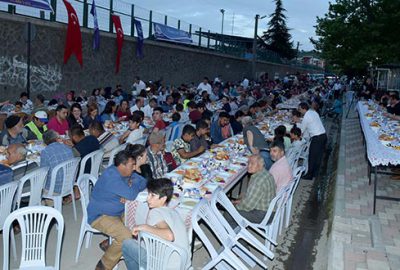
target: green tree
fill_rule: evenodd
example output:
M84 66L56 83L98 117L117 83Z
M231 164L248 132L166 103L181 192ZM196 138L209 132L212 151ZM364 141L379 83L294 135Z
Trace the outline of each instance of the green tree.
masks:
M398 38L400 34L400 1L386 0L337 0L336 3L330 3L328 12L321 18L317 17L316 33L319 39L310 39L317 51L321 52L323 57L330 64L337 67L342 71L346 73L364 73L370 61L375 65L386 63L397 63L400 59L400 39Z
M270 16L270 20L268 24L268 30L264 32L262 38L267 45L268 43L268 49L276 52L285 58L290 59L295 58L295 51L293 48L293 44L291 41L291 36L289 32L289 29L286 24L286 19L287 19L285 14L286 10L283 6L281 0L275 0L276 7L274 12Z

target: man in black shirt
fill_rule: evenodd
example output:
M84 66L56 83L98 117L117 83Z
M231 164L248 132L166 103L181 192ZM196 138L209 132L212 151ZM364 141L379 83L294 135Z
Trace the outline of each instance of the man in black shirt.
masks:
M77 152L77 156L80 156L82 160L86 156L94 151L95 151L100 149L100 145L99 142L96 137L92 136L93 135L85 136L83 128L79 125L74 125L70 130L70 136L72 141L74 145L74 151ZM84 172L86 173L90 173L90 171L91 165L89 160L86 164Z
M400 114L400 106L399 93L397 92L392 92L389 96L389 104L390 104L387 108L387 112L391 114L399 116Z

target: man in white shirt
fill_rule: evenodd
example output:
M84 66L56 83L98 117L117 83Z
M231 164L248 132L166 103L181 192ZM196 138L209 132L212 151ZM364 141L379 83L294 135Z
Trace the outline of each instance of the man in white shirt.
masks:
M336 80L335 85L334 83L333 90L336 91L341 91L342 87L342 86L339 80Z
M204 77L203 82L202 82L198 85L197 89L199 92L200 93L204 92L202 91L207 91L208 94L211 95L212 89L211 85L209 84L208 79L207 77Z
M150 119L152 118L153 110L156 106L157 108L157 100L156 98L152 98L151 100L150 98L149 105L148 103L145 107L144 105L143 111L145 115L145 117L149 118Z
M309 108L308 103L300 103L298 108L299 112L303 115L303 118L301 126L303 134L308 133L311 139L308 162L308 173L302 178L305 179L310 180L317 175L325 149L326 144L327 140L326 132L322 122L317 112Z
M136 76L134 82L134 84L132 86L132 95L136 96L137 95L142 91L140 90L144 90L146 88L146 84L141 80L139 76Z
M249 85L249 80L245 77L244 77L242 82L241 85L244 89L247 89Z
M132 113L139 110L139 111L143 111L144 103L144 98L142 97L137 97L135 101L135 105L130 108L131 113Z

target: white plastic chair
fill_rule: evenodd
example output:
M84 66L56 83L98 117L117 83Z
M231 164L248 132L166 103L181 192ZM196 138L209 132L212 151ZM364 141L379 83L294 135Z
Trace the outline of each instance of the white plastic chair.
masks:
M167 142L170 141L171 135L174 128L175 127L171 127L169 125L166 129L165 138Z
M172 141L167 141L165 144L165 148L166 152L171 152L173 150L173 146L174 142Z
M48 173L48 167L42 167L44 168L39 168L24 176L20 179L16 199L16 207L20 209L21 199L29 196L29 206L37 206L41 205L42 196L42 192ZM29 191L24 193L23 192L24 185L29 181Z
M304 173L307 174L308 170L308 162L309 150L311 142L310 138L305 144L303 147L302 151L299 157L302 161L302 166L306 167Z
M285 227L287 228L289 226L290 222L292 205L293 197L296 190L300 181L300 179L302 175L305 170L305 168L304 166L300 166L296 168L293 173L293 179L288 195L288 197L285 203L285 216L284 214L285 220Z
M13 205L13 200L15 195L18 188L19 183L18 181L14 181L0 186L0 228L2 228L5 221L7 217L11 212Z
M93 228L88 224L87 220L88 216L87 211L87 205L89 200L90 192L90 184L95 185L97 181L95 177L89 174L83 174L78 178L77 183L81 196L80 200L82 208L82 219L80 231L76 253L75 261L78 262L79 257L83 241L84 241L86 233L90 233L89 234L86 239L86 243L85 248L89 248L90 243L92 234L95 233L101 234L102 233Z
M19 209L11 213L7 218L3 226L3 270L9 269L9 252L10 230L13 231L12 225L15 220L17 220L21 229L22 249L21 256L20 269L60 269L60 256L64 226L64 221L60 212L53 208L42 206L31 206ZM52 267L46 266L46 245L49 227L53 219L55 219L57 226L57 242L55 256L55 265Z
M146 136L144 136L140 138L131 143L132 144L141 144L141 145L145 146L146 142L147 142L147 138L149 137Z
M217 217L212 210L207 200L201 200L192 211L192 226L197 235L201 240L211 256L211 261L206 264L202 269L214 269L212 268L221 269L239 269L244 270L249 269L239 258L238 256L250 256L249 251L229 235L223 226L222 226ZM202 219L214 234L222 246L219 250L217 250L200 227L199 223ZM238 252L239 248L242 252Z
M113 150L112 151L110 154L107 167L108 167L114 164L114 158L118 152L119 152L126 149L127 143L123 143L125 144L122 144L117 147Z
M211 201L211 207L213 211L229 234L237 240L242 239L247 242L256 249L272 260L274 258L274 254L247 229L250 228L268 241L275 245L278 244L267 236L252 223L242 216L237 210L223 191L221 187L218 187L214 192ZM231 216L239 226L234 229L231 226L221 213L217 206L219 203Z
M180 267L175 270L185 270L188 257L187 251L173 244L173 243L160 238L154 235L141 231L139 234L138 241L140 244L144 241L144 248L146 251L146 255L147 261L145 266L141 259L143 255L141 254L142 248L139 249L139 265L140 269L153 270L166 270L171 259L174 259L172 254L177 254L180 258Z
M298 165L298 162L303 151L303 150L306 146L306 142L303 142L300 148L295 150L293 149L292 148L290 152L289 150L286 156L289 164L293 172Z
M263 231L265 234L264 238L272 239L270 241L266 240L265 245L271 250L271 243L276 243L279 232L279 228L281 220L281 216L283 211L282 207L282 203L284 196L286 193L285 188L281 188L283 189L272 199L270 203L266 214L262 221L259 224L253 223L254 226Z
M85 168L88 161L92 162L91 163L90 170L89 174L92 175L97 178L99 175L100 170L100 166L101 166L104 154L104 150L100 149L92 152L88 154L82 159L80 163L79 176L83 175L85 172Z
M14 204L13 205L15 195L18 188L19 183L18 181L14 181L0 186L0 228L3 228L3 226L7 217L11 212ZM12 246L13 256L16 261L16 247L14 239L13 241L12 242ZM12 229L11 234L12 234L12 238L13 240L14 238L14 231Z
M51 173L51 181L49 190L43 194L43 198L49 199L53 200L54 204L54 208L58 210L62 213L62 201L64 196L71 195L72 197L73 211L74 215L74 219L77 220L76 209L74 194L73 188L77 173L78 166L81 158L74 158L63 162L55 167L54 168ZM59 194L54 191L58 172L62 172L62 179L63 179L61 191Z

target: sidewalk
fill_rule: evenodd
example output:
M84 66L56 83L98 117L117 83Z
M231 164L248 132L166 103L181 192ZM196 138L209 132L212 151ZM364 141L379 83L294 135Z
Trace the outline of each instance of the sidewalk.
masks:
M329 253L328 270L354 269L361 270L400 269L400 202L377 200L375 216L372 214L373 204L373 182L369 186L367 174L367 164L364 145L362 143L362 133L356 113L351 112L348 119L343 118L342 125L340 151L334 203L333 223L329 238ZM390 180L390 176L378 175L378 194L382 194L400 197L400 181Z

